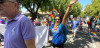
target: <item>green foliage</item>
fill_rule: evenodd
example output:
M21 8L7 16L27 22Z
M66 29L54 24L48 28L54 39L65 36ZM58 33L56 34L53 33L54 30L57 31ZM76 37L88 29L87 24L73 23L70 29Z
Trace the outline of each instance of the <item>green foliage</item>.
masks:
M53 5L52 3L53 8L57 9L58 13L59 11L60 16L64 16L64 15L69 3L69 0L61 0L63 1L59 0L53 0Z
M86 17L83 11L82 11L79 16L82 17Z
M53 8L57 9L58 13L59 11L60 16L62 16L63 17L65 13L65 12L68 7L70 0L51 0L51 2L48 8L43 8L40 10L44 11L42 10L51 11L52 11ZM82 7L80 3L76 3L72 5L71 10L69 13L69 16L72 15L76 16L75 17L79 15L80 15Z
M38 13L39 8L45 7L49 5L51 3L50 0L18 0L20 6L21 4L23 8L24 7L30 12L32 16L31 16L33 19L36 18L36 17Z
M85 9L84 12L86 15L87 16L98 16L100 12L100 0L92 0L92 4L88 4Z
M19 4L23 6L21 7L24 7L30 12L32 16L31 16L33 19L36 18L37 14L38 14L38 10L44 12L45 11L52 11L53 8L57 9L58 13L59 11L60 16L62 16L63 17L67 8L69 4L70 0L18 0ZM76 3L72 5L74 6L71 7L71 11L70 11L69 15L73 15L76 16L80 15L82 7L80 3ZM41 10L39 10L39 9L40 9Z
M82 8L81 4L77 2L78 3L73 4L71 8L71 10L69 14L69 15L73 15L75 17L79 16L81 12Z

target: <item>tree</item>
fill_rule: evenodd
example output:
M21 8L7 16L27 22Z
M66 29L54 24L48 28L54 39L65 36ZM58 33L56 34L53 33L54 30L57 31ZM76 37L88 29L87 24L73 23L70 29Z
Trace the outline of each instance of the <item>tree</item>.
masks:
M85 9L84 12L87 16L98 16L100 12L100 0L92 0L92 4L88 4Z
M63 17L65 13L65 12L68 7L70 0L53 0L51 1L52 3L50 6L49 10L52 10L53 8L57 9L58 13L59 11L60 16L62 16ZM73 15L76 16L80 15L82 7L80 3L75 3L74 6L73 4L69 13L69 15Z
M53 8L57 9L57 11L61 14L59 15L63 17L68 6L70 1L68 0L18 0L19 4L20 5L21 5L27 9L31 14L32 19L35 19L37 16L39 8L41 11L52 11ZM81 7L80 3L75 3L72 7L70 12L69 15L72 15L77 16L81 13L82 5Z
M71 6L71 10L69 14L69 15L73 15L75 17L79 16L81 12L82 8L82 5L81 4L77 2L78 3L73 4L72 8Z
M51 0L51 4L50 2L49 6L43 7L42 6L41 11L49 11L49 12L53 10L51 9L57 9L57 10L60 14L61 17L63 13L64 14L65 11L68 5L67 6L68 0Z
M79 16L82 17L86 17L83 11L82 10Z
M57 9L58 13L59 11L60 16L62 16L63 17L67 8L69 1L70 0L53 0L53 5L52 3L53 8Z
M48 6L48 4L52 3L49 1L51 0L18 0L19 4L20 5L21 5L27 9L31 14L32 19L35 19L37 16L39 8L40 8Z

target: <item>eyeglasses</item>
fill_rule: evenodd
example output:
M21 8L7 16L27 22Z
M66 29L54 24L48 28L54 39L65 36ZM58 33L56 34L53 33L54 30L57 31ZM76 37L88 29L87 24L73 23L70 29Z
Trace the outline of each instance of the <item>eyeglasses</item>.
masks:
M61 20L59 19L53 19L56 20Z

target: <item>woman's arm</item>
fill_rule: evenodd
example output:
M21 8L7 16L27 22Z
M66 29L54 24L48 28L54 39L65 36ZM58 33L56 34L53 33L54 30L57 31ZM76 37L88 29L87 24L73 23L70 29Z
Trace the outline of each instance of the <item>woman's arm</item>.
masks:
M63 18L62 21L63 26L67 25L66 24L66 19L70 9L72 4L76 3L78 0L72 0L69 5Z

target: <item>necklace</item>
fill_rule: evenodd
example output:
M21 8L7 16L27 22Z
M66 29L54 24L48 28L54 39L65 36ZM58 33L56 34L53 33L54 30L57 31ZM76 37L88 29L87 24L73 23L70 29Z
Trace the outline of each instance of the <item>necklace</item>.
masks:
M53 29L53 30L55 33L58 28L58 25L55 25Z

